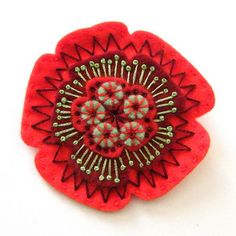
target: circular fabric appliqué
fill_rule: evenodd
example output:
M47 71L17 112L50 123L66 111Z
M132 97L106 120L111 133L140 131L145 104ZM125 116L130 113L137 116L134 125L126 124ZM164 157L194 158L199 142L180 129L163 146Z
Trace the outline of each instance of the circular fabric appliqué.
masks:
M105 109L100 103L95 100L89 100L91 101L86 101L84 105L82 106L80 110L81 112L81 117L86 123L90 125L93 124L97 124L105 118Z
M120 138L124 143L126 145L132 147L140 145L142 142L145 136L145 130L143 126L136 122L127 122L122 126L120 130L121 134L120 133Z
M147 99L145 98L141 95L130 95L124 102L124 113L127 114L128 117L133 120L135 119L139 119L144 117L147 113L149 111L149 107Z
M104 103L105 105L109 106L113 106L118 104L121 99L122 99L124 95L122 90L122 86L118 84L115 82L106 82L102 84L101 85L98 90L98 99Z
M94 128L93 133L93 137L95 142L103 148L109 148L113 147L116 142L118 141L118 137L119 135L118 130L109 123L105 122L106 123L101 123Z

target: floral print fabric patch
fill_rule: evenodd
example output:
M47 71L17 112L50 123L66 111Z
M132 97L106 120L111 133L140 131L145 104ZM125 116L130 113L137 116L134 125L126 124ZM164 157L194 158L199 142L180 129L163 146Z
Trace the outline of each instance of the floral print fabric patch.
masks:
M207 151L209 144L209 138L203 127L194 119L210 110L214 104L214 95L206 81L192 65L170 46L156 36L146 32L139 31L129 35L126 26L120 23L109 22L97 25L91 28L76 31L64 37L57 46L55 55L47 54L41 57L36 63L29 82L26 97L22 125L22 138L26 143L39 149L35 160L38 171L50 184L73 199L100 210L111 211L117 210L125 206L130 200L132 195L148 200L163 195L183 179L203 158Z

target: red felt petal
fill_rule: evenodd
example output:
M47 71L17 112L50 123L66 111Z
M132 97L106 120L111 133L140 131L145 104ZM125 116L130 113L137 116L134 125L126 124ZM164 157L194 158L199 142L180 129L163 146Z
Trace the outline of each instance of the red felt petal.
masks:
M188 103L188 108L194 107L188 110L190 111L183 115L187 118L195 118L200 116L206 113L212 109L215 101L214 94L211 87L208 83L198 71L179 53L171 46L167 43L157 36L148 32L140 31L135 31L131 36L131 40L140 53L148 55L152 55L156 62L161 65L164 70L170 75L171 81L178 85L182 88L182 92L189 98Z
M194 132L193 136L186 139L181 142L191 148L191 151L173 151L176 159L178 160L179 166L176 166L172 164L168 164L164 162L165 169L167 173L168 178L166 179L156 174L153 174L155 183L156 183L156 187L154 189L146 179L141 177L140 187L138 188L132 186L128 191L131 192L138 197L147 200L156 198L168 192L175 186L187 175L198 165L200 161L202 161L208 150L210 144L210 140L208 134L204 128L196 121L192 121L192 122L188 124L185 128L190 131ZM160 173L165 171L160 171L160 169L163 169L163 166L156 170ZM170 155L169 153L165 155ZM162 158L165 159L165 157Z
M51 126L50 117L53 110L53 105L58 88L61 82L65 77L65 72L62 61L54 55L47 54L40 57L35 64L34 68L31 74L27 89L25 100L23 113L21 134L23 139L25 143L34 147L38 147L42 145L42 141L50 134L50 128ZM62 69L55 70L60 67Z
M46 181L55 188L66 195L75 200L91 207L106 211L114 211L122 208L129 202L130 198L130 194L127 193L122 200L115 192L110 193L111 198L105 203L100 190L96 192L91 198L88 198L87 193L91 193L93 191L93 186L89 185L86 189L86 183L81 183L79 190L75 190L75 179L73 175L73 169L65 169L66 164L62 163L60 164L56 164L52 161L55 160L55 154L59 148L57 146L53 146L43 145L40 150L36 156L35 163L37 168L39 172ZM65 148L59 151L64 154L64 156L69 154L69 150ZM64 183L62 180L63 172L64 174L64 178L68 178ZM106 188L103 191L104 196L106 197ZM81 182L81 180L77 180L77 183Z
M127 28L124 24L117 22L108 22L99 24L89 28L81 29L75 31L67 35L62 39L59 42L56 49L56 54L61 56L64 61L66 66L70 66L80 61L81 59L85 60L93 55L97 56L109 50L109 52L115 51L119 50L119 47L123 48L128 42L129 36Z

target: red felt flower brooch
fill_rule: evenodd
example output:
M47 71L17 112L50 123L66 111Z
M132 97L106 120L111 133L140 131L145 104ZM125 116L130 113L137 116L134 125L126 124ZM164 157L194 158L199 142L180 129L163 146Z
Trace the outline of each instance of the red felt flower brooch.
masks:
M93 27L76 31L66 36L58 43L55 54L44 54L36 63L31 75L26 96L22 124L22 138L29 145L39 149L35 159L36 167L45 180L57 189L77 201L98 209L108 211L118 210L126 205L133 195L146 200L159 197L168 191L182 180L203 158L209 148L209 138L207 133L204 129L195 119L212 109L214 102L214 95L211 88L206 81L193 66L174 49L158 37L150 33L141 31L130 34L124 24L111 22L97 25Z

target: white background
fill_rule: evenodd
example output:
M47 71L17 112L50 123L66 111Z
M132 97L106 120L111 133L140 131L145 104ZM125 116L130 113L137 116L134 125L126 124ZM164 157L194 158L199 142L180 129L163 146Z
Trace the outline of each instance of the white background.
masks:
M55 1L44 0L34 1L20 1L0 0L0 125L0 235L4 236L13 235L32 235L37 236L60 235L137 235L162 235L166 236L191 235L225 235L230 236L236 235L236 127L235 99L236 93L236 59L236 7L233 0L215 1L200 0L194 1L147 1L130 1L126 0L108 1L99 0ZM37 152L24 144L20 138L20 125L25 91L30 73L34 63L39 56L47 52L52 53L57 42L62 36L78 28L88 27L101 22L110 20L122 21L128 25L130 32L140 29L152 32L158 35L168 42L184 55L205 77L213 87L216 95L216 105L214 109L199 120L209 132L212 140L211 146L205 159L180 185L163 197L150 202L133 199L127 207L120 211L113 213L105 213L94 210L73 201L51 188L39 175L35 169L33 156Z

